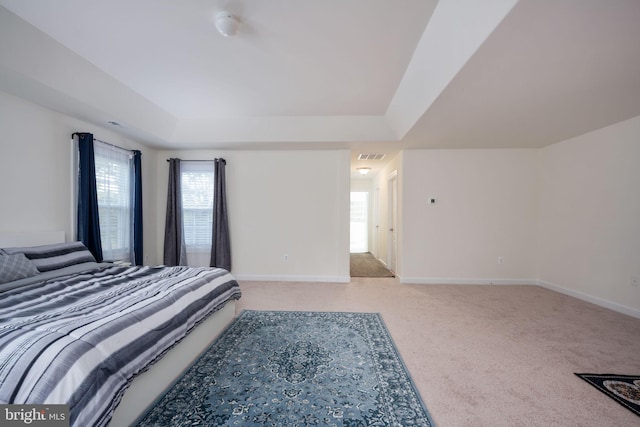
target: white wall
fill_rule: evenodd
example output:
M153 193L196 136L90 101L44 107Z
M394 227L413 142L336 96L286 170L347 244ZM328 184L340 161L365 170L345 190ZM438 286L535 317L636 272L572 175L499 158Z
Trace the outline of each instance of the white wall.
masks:
M403 152L402 173L403 206L402 263L399 273L403 282L430 283L535 283L536 273L535 229L537 210L537 150L519 150L497 149L493 150L410 150ZM498 264L498 257L504 257L504 264ZM430 203L431 198L437 199L435 204Z
M162 256L168 165L165 159L173 157L189 160L222 157L226 159L227 196L232 250L232 272L238 279L273 280L349 281L349 230L350 154L348 150L305 151L159 151L157 177L158 187L158 255ZM283 260L286 253L289 261Z
M539 150L409 150L392 159L373 180L372 191L379 190L379 228L378 257L387 260L388 199L387 181L392 171L399 171L398 271L403 282L440 283L536 283L640 317L640 290L630 283L640 276L640 116ZM186 159L225 157L228 161L227 173L234 273L245 279L349 281L349 152L345 150L309 151L155 151L108 129L66 116L0 91L0 231L64 230L68 241L71 237L71 161L70 134L84 130L107 142L143 152L143 191L145 263L161 263L167 176L166 158L174 156ZM504 264L498 265L497 256L504 256ZM427 203L430 197L436 197L436 205Z
M155 259L156 240L155 187L156 151L145 147L104 128L75 119L5 93L0 91L0 188L0 231L43 231L64 230L67 241L72 239L71 221L75 211L71 201L71 133L76 132L92 132L96 138L130 149L139 149L142 153L144 228L144 254L150 260Z
M375 248L371 252L375 254L383 263L387 264L389 260L389 228L391 227L389 213L389 190L388 185L389 179L392 173L397 173L399 177L401 166L400 159L401 155L399 154L389 160L380 171L373 178L373 191L378 193L377 214L377 223L374 223L374 228L377 224L378 230L377 244L373 240L372 245ZM401 228L402 217L400 214L397 222ZM402 207L400 201L399 213ZM399 263L403 262L400 256ZM398 200L401 200L400 194Z
M0 180L3 184L0 188L0 231L64 230L68 241L72 238L71 221L74 209L71 205L71 132L93 132L96 138L127 148L141 150L143 154L143 195L145 264L161 263L162 257L168 157L201 158L225 157L228 161L227 180L231 218L233 270L241 278L324 281L349 281L349 219L350 155L347 150L307 151L159 152L141 145L105 128L75 119L0 91ZM290 257L286 263L283 259L284 253Z
M631 285L631 277L640 278L640 116L632 119L541 149L540 198L540 212L538 224L538 275L543 285L640 317L640 288Z

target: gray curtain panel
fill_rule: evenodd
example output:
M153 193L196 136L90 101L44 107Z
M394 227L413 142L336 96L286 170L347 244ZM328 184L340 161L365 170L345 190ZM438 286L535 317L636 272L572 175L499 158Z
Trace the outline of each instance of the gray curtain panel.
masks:
M215 160L214 194L212 243L210 267L219 267L231 272L231 258L230 239L228 221L226 198L226 180L225 175L226 161L221 158Z
M164 243L164 249L163 264L170 266L187 265L186 245L184 241L181 184L181 159L171 158L169 161L169 174L167 200Z

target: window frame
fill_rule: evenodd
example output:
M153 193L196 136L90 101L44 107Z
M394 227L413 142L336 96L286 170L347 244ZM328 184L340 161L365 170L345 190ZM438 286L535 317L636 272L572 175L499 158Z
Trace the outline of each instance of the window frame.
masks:
M215 186L215 161L193 160L182 160L181 165L181 188L182 204L183 234L187 253L210 253L212 242L213 212L213 205ZM199 190L203 194L193 194ZM192 179L184 179L190 176Z
M100 224L103 261L108 262L119 261L129 263L135 263L134 228L134 207L135 189L134 166L133 152L129 150L101 141L94 139L94 159L97 169L99 152L102 150L109 150L123 154L128 156L128 181L129 193L128 197L129 203L129 222L128 241L127 245L113 250L105 249L105 236L103 236L103 226L102 219ZM71 228L74 240L77 240L77 218L79 181L79 148L77 139L72 139L71 150L71 158L75 173L71 174L71 187L73 196L71 202L72 207L71 212ZM101 211L100 202L99 203L99 212ZM104 217L99 213L99 218Z

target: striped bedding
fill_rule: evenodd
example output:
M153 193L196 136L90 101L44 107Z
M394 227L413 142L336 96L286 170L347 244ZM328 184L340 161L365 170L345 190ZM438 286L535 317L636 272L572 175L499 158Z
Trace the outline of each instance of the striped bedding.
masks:
M130 267L96 264L92 269L18 287L0 293L0 403L64 403L69 405L71 425L78 426L106 425L131 380L173 346L201 321L228 301L240 297L239 285L225 269L174 267Z

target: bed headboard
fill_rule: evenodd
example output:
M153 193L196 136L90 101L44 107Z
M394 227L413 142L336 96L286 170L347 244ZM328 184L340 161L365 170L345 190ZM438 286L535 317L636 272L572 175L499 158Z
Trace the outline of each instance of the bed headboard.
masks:
M65 242L65 231L29 231L27 232L0 232L0 248L31 246L45 245Z

